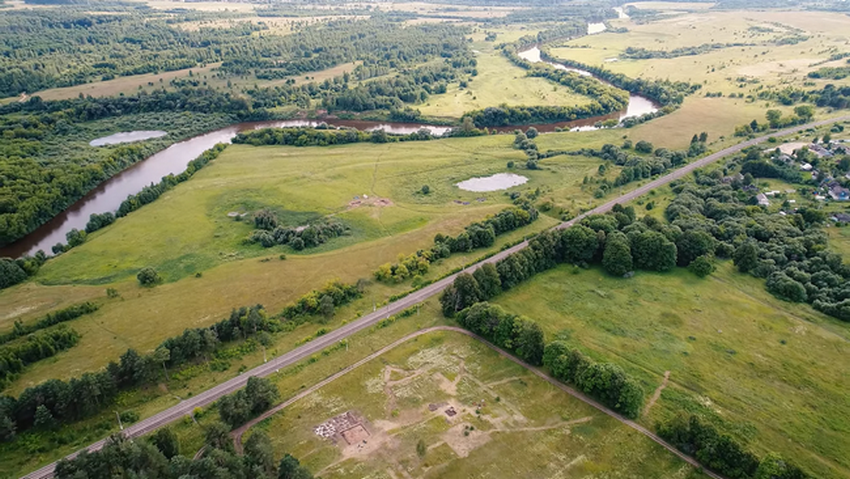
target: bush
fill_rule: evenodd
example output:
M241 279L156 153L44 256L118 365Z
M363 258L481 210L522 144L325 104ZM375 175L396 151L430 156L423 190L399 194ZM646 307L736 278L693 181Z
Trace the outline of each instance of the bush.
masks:
M654 150L652 143L642 140L637 142L634 146L635 151L646 154L652 153Z
M155 269L151 267L145 267L137 274L137 278L140 284L145 287L150 287L154 286L162 281L161 277L159 275Z
M703 255L696 258L688 267L689 270L697 276L703 278L713 273L716 268L714 264L708 256Z

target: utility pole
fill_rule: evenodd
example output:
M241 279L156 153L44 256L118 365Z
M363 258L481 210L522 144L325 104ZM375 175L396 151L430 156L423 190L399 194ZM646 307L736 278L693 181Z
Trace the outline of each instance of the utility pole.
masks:
M123 424L122 424L120 416L117 410L113 411L115 412L119 425L120 430L123 431Z

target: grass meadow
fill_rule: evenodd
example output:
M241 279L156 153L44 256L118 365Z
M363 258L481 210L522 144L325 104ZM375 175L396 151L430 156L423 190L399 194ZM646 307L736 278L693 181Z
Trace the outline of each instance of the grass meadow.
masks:
M471 47L476 53L478 75L473 77L467 88L461 88L456 84L451 85L446 93L430 96L425 104L416 106L425 116L460 118L466 112L504 104L516 106L557 105L563 106L588 104L590 97L577 94L568 88L542 78L527 77L525 70L510 63L493 45L504 41L499 37L495 43L483 41L484 33L473 35L473 38L482 37L480 41L476 41Z
M210 324L223 318L232 308L261 303L273 314L300 296L336 278L351 283L370 276L382 264L431 245L436 233L457 234L467 225L511 204L503 192L483 193L463 192L452 185L460 180L507 170L506 161L522 159L522 153L512 149L510 135L389 145L363 144L324 148L262 147L232 146L213 163L154 202L89 237L86 243L48 262L33 281L0 292L0 299L9 309L0 318L0 331L11 330L14 320L33 321L48 312L80 301L99 298L104 304L100 310L77 321L72 326L82 334L81 344L50 359L31 366L8 391L14 392L52 377L65 378L100 368L131 347L145 352L186 328ZM226 216L231 211L253 211L265 207L274 209L293 225L320 216L332 216L352 226L352 234L297 254L285 247L264 248L242 242L254 227ZM541 188L549 198L592 197L581 189L581 178L596 171L599 163L594 159L566 156L546 160L545 170L519 171L531 180L515 190L523 192ZM556 224L558 219L542 214L538 222L499 238L491 250L479 250L435 263L425 279L434 278L523 236ZM409 281L398 285L370 285L362 311L411 286ZM141 288L135 278L137 270L153 265L166 282L154 288ZM349 200L364 195L389 199L393 205L348 207ZM121 298L106 300L105 288L116 288ZM428 197L418 192L424 183L432 188Z
M618 363L642 382L648 398L661 383L664 371L670 371L670 380L660 399L642 420L648 427L683 410L708 415L723 429L730 432L760 454L776 450L821 478L846 477L850 469L846 452L850 446L847 393L850 388L850 369L844 359L850 351L850 327L803 305L782 302L765 291L763 281L734 272L731 262L722 262L715 274L703 280L682 269L663 274L640 272L632 279L613 278L598 269L581 270L567 265L542 274L494 300L510 311L538 320L549 338L563 338L599 360Z

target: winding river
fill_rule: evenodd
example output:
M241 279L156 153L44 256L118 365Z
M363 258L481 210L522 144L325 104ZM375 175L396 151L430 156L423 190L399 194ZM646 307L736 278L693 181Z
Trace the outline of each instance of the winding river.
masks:
M320 122L309 120L293 120L289 121L268 121L236 124L176 143L125 170L102 183L64 211L25 237L10 245L0 248L0 257L18 257L42 250L49 254L53 245L66 242L65 234L73 228L83 230L91 214L117 210L120 204L129 195L139 192L143 187L160 181L163 176L183 172L189 162L217 143L229 143L238 132L269 127L315 126ZM657 111L657 105L647 98L631 94L627 110L603 116L561 123L522 126L533 126L541 132L552 132L558 129L581 131L596 129L595 124L608 119L622 119ZM382 129L391 134L409 134L425 128L435 135L442 135L451 127L422 124L329 119L324 122L331 126L355 128L366 131ZM524 59L535 62L541 61L539 49L535 47L520 53ZM556 68L569 70L584 75L592 76L589 72L568 68L563 65L546 62ZM516 126L494 128L501 132L510 132L520 128Z

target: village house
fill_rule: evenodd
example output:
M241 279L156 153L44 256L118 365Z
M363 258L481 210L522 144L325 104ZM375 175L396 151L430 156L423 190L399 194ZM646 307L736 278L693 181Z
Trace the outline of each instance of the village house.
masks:
M847 201L850 197L850 190L841 186L838 182L833 181L828 184L828 192L829 196L835 200L842 201Z
M830 219L835 222L839 223L844 224L850 223L850 214L842 213L835 213Z
M770 205L770 202L766 195L762 193L759 193L756 197L759 205L761 206L765 206L766 207Z
M833 153L822 146L818 144L813 144L809 145L809 151L810 151L818 155L819 157L824 158L832 157Z

